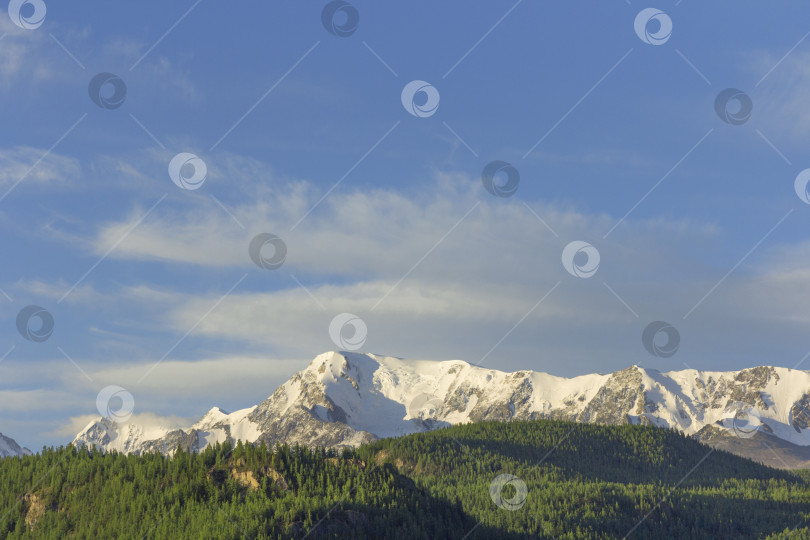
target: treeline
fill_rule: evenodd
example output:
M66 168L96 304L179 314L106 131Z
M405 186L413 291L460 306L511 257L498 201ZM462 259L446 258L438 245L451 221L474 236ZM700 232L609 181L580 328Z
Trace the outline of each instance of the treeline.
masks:
M490 422L462 425L417 435L379 441L357 450L362 460L385 454L387 462L393 462L420 487L445 500L457 502L485 526L505 532L527 534L535 538L577 539L586 538L623 538L631 531L630 538L687 538L691 539L746 538L810 538L810 475L774 469L734 455L704 446L675 430L630 425L610 426L552 421L518 421L506 423ZM518 477L528 487L525 502L519 510L507 511L494 505L488 490L493 479L504 472Z
M432 498L389 465L368 469L349 453L282 446L272 449L238 443L215 445L196 455L178 451L171 459L155 453L139 457L79 450L74 448L44 449L40 455L0 460L0 538L223 538L301 538L312 531L308 538L384 537L389 538L451 538L463 527L475 524L457 506Z
M639 426L602 426L551 421L470 424L373 443L354 450L340 451L283 446L217 444L195 455L178 450L171 458L156 454L137 456L64 448L46 448L36 456L0 459L0 538L391 538L548 539L629 538L810 538L810 475L772 469L721 451L714 451L675 431ZM503 474L518 479L499 488L492 482Z

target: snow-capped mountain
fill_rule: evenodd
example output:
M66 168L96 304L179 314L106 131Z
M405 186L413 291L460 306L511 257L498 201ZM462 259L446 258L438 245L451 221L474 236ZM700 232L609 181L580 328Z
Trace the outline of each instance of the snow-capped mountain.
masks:
M0 433L0 457L9 457L31 455L32 453L28 448L22 447L14 440Z
M199 422L185 429L117 423L106 418L92 422L76 436L74 443L130 453L152 451L171 452L178 446L195 451L224 440L331 446L354 446L379 438L424 431L451 424L489 420L532 419L545 418L609 424L639 423L677 429L713 445L766 461L777 466L792 467L810 463L810 372L761 366L732 372L704 372L690 369L665 373L636 366L609 374L591 374L568 379L534 371L505 372L473 366L461 360L434 362L346 352L330 352L320 355L258 405L229 414L213 407ZM763 454L765 446L774 454Z

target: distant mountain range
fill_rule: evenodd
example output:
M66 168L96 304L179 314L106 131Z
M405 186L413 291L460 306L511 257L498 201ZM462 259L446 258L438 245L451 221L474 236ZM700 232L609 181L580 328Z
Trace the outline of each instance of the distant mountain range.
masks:
M546 418L605 424L645 424L679 430L708 444L780 468L810 467L810 372L766 366L728 372L686 370L665 372L634 366L609 374L593 374L567 378L531 371L506 372L473 366L461 360L445 361L408 360L371 354L328 352L315 359L258 405L228 414L215 406L191 427L179 428L121 423L102 418L90 423L75 437L73 443L137 454L149 451L171 452L178 446L195 452L213 443L239 439L249 442L282 443L332 447L355 446L381 438L430 430L443 426L478 421Z
M28 448L22 447L14 440L0 433L0 457L9 457L31 455L32 453Z

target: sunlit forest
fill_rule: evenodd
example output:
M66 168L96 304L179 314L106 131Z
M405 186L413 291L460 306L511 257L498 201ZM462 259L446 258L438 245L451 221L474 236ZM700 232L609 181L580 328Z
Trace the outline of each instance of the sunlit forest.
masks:
M810 476L806 471L792 472L773 469L700 444L674 431L642 426L601 426L553 421L468 424L376 442L353 450L308 449L303 447L218 444L196 455L179 450L169 457L158 454L135 456L66 447L44 449L35 456L0 459L0 538L414 538L546 538L550 539L613 538L810 538ZM501 474L518 479L502 486L493 483Z

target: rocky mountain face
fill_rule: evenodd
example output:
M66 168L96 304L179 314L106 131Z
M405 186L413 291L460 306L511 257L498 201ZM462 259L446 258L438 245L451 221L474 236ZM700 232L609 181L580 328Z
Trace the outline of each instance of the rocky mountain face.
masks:
M691 369L664 373L635 366L610 374L591 374L568 379L531 371L508 373L474 366L462 361L414 361L369 354L331 352L320 355L257 406L228 414L214 407L196 424L182 429L117 423L106 418L92 422L76 436L74 443L135 454L152 451L169 453L179 446L188 450L199 450L210 444L227 440L330 446L354 446L380 438L429 430L452 424L481 421L544 418L616 425L630 423L678 429L703 441L779 467L810 466L810 372L764 366L732 372L704 372Z
M14 440L0 433L0 457L20 457L25 455L29 455L32 453L28 448L22 447Z

